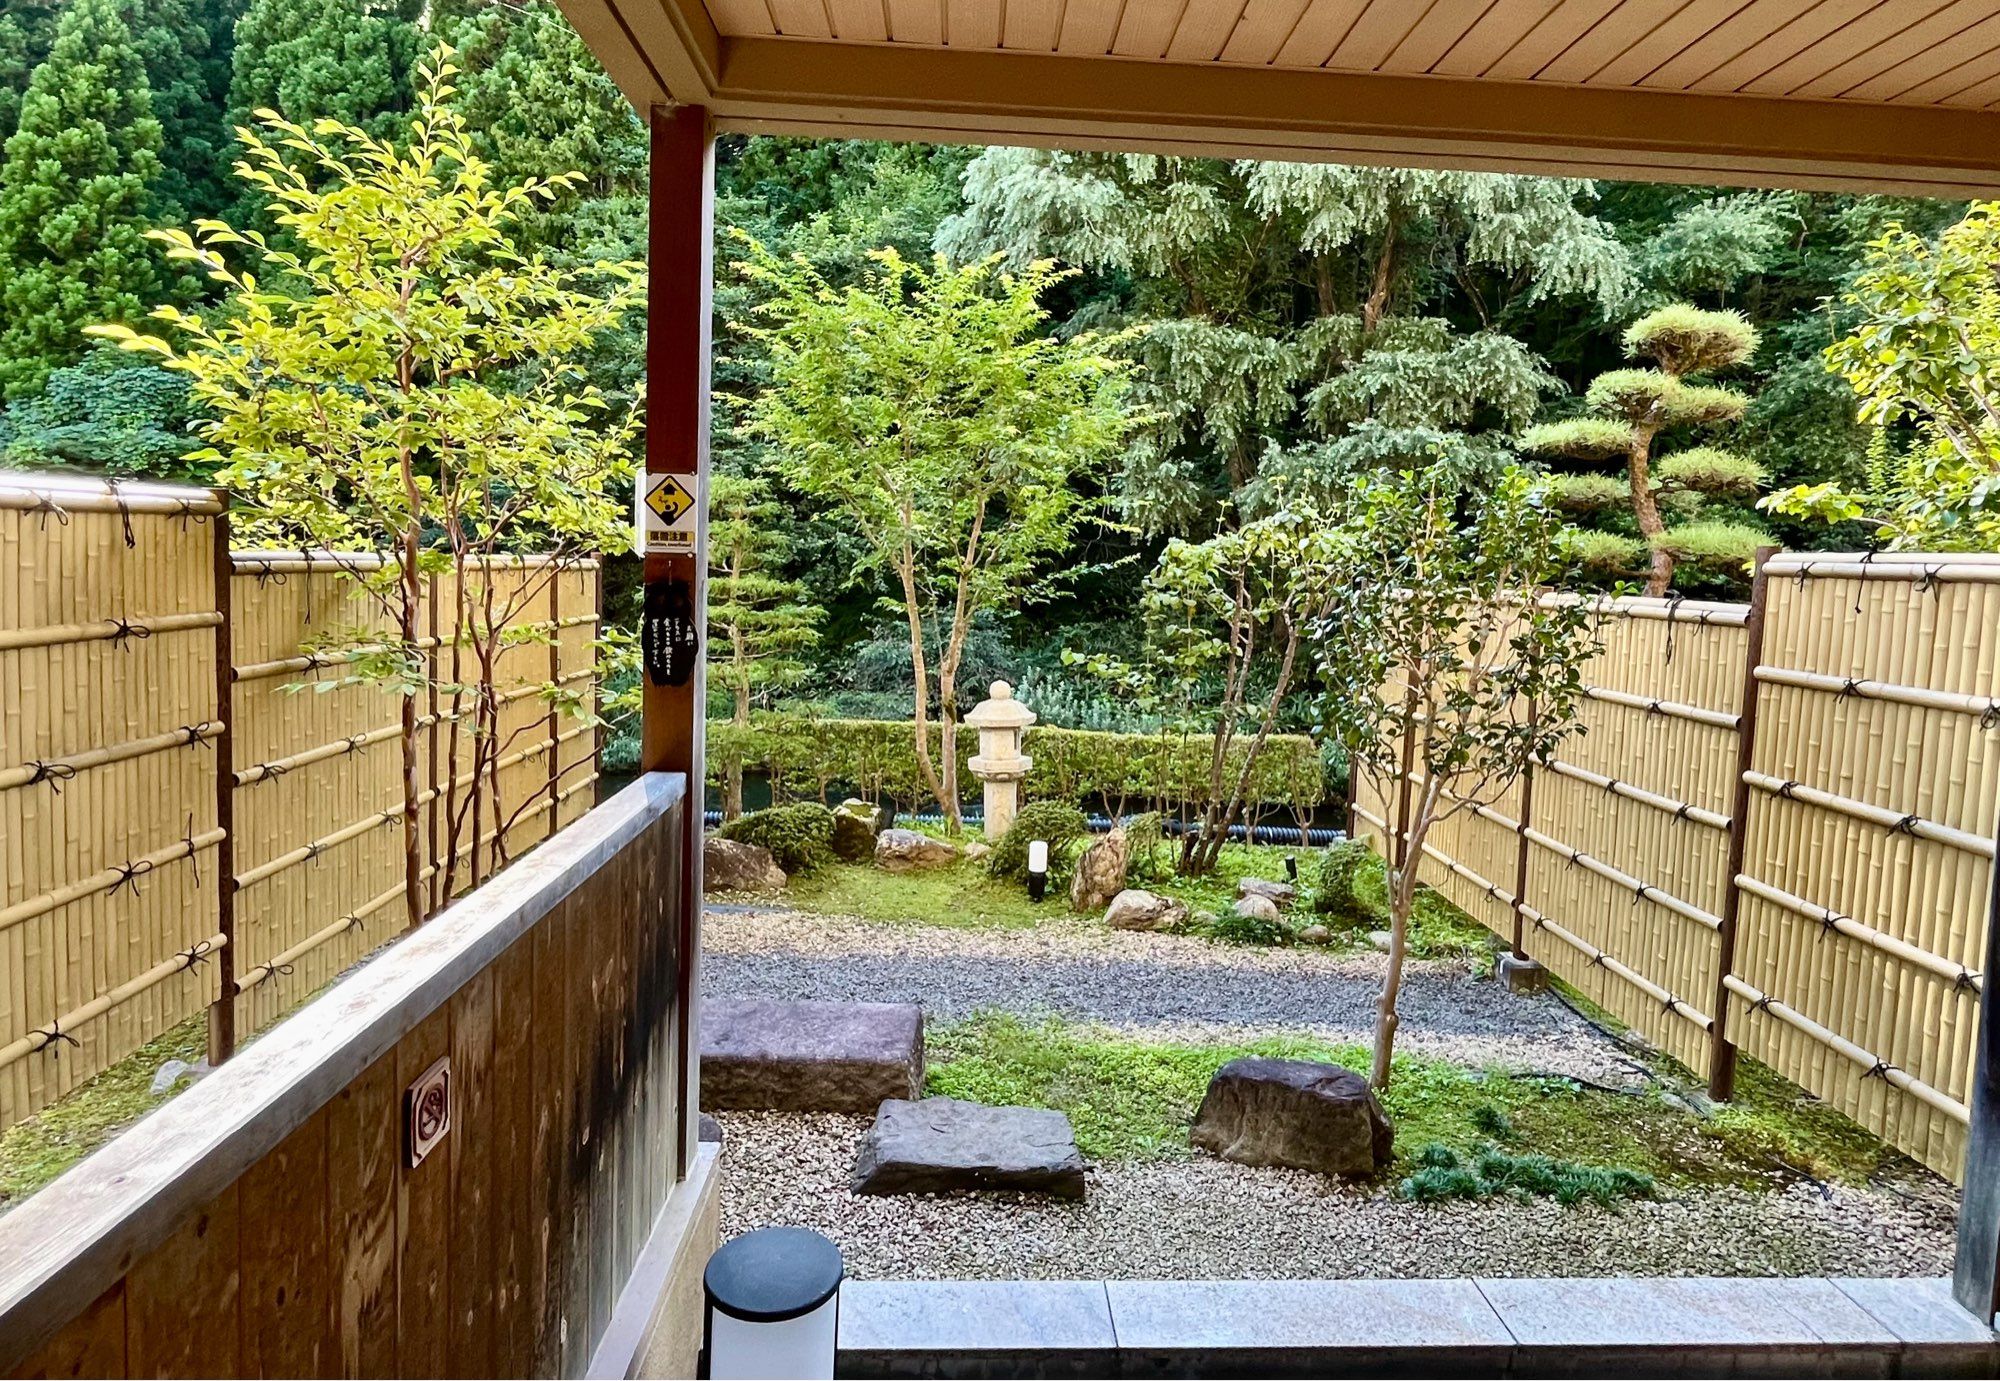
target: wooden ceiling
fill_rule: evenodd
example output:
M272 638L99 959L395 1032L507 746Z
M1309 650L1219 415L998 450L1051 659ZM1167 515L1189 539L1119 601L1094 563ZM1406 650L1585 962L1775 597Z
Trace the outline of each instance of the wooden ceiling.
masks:
M1439 164L1754 184L1885 188L1964 196L2000 187L2000 0L561 0L566 11L638 106L668 99L710 106L726 127Z

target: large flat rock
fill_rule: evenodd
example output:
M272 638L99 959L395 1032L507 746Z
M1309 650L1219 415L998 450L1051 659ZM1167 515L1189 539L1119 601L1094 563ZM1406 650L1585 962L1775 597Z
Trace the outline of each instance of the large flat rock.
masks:
M1282 1166L1335 1175L1369 1175L1387 1164L1393 1153L1393 1131L1364 1077L1332 1064L1252 1056L1232 1060L1215 1073L1192 1127L1190 1142L1223 1158L1252 1166Z
M1079 1199L1085 1194L1085 1164L1077 1149L1068 1116L1054 1110L1006 1106L997 1107L936 1096L918 1101L891 1099L881 1104L875 1125L864 1140L853 1176L854 1191L865 1194L927 1193L972 1190L1006 1190L1036 1192Z
M923 1014L914 1004L779 1001L764 999L707 999L701 1011L701 1108L873 1113L884 1100L914 1098L921 1092L923 1077Z

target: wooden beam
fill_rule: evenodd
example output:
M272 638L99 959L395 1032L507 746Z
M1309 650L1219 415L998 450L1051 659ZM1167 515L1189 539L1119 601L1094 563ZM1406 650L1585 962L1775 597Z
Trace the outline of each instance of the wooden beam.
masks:
M737 37L722 39L711 109L723 129L811 135L1141 149L1186 153L1468 168L1551 174L1964 196L2000 191L2000 112L1620 88L1605 90L1527 82L1144 61L1023 52Z
M641 770L683 773L691 787L681 885L678 1059L685 1102L675 1165L686 1175L697 1147L699 1043L696 1035L703 836L707 525L710 408L709 401L714 168L714 129L708 111L698 105L653 108L649 259L646 472L695 477L689 487L699 501L696 540L692 554L648 554L643 565L649 611L666 594L693 620L694 663L680 684L663 684L643 671Z

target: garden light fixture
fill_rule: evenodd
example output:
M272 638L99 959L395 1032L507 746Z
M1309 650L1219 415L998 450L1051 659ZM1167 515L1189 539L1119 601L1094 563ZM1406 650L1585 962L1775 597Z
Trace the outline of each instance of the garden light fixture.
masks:
M704 1273L706 1313L703 1375L717 1380L761 1378L771 1381L821 1381L833 1377L839 1290L845 1270L838 1246L818 1232L796 1227L767 1227L731 1240L711 1256Z
M1028 890L1030 898L1036 902L1042 901L1046 894L1049 860L1049 844L1047 840L1037 839L1030 842L1028 849Z

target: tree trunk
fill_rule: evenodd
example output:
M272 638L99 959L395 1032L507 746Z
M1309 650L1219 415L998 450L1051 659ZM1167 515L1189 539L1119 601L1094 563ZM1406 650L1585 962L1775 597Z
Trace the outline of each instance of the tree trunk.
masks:
M1437 796L1434 785L1427 779L1401 868L1395 870L1390 896L1391 912L1391 941L1383 990L1378 1003L1370 1083L1378 1092L1389 1087L1394 1039L1400 1023L1398 1005L1408 945L1408 929L1422 848L1435 813Z
M723 811L725 820L733 820L743 813L743 789L744 773L740 749L725 766ZM739 732L739 743L746 742L749 723L750 697L748 683L741 674L741 649L739 644L737 651L738 678L735 686L734 723Z
M1650 446L1657 429L1637 427L1627 457L1628 480L1634 516L1641 533L1651 549L1650 571L1646 591L1649 596L1662 597L1667 594L1674 571L1675 562L1671 554L1653 543L1665 530L1649 474Z
M924 649L921 608L916 591L913 554L906 547L899 565L899 575L903 592L912 656L913 680L913 719L916 761L921 780L943 812L949 817L951 809L930 756L929 713L928 709L929 671Z

